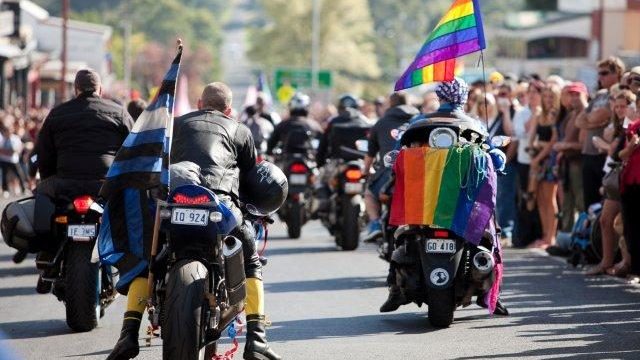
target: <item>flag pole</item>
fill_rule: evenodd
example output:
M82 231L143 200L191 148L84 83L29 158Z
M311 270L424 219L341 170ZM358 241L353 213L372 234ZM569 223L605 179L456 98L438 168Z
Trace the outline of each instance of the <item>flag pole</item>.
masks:
M152 270L154 266L154 261L158 251L158 247L159 233L161 222L160 212L162 207L167 204L165 200L157 199L153 231L152 236L151 252L149 260L148 283L148 293L147 306L150 314L153 310L153 306L154 276ZM183 49L183 44L182 40L178 38L177 41L177 49L178 53L182 53ZM172 126L168 126L167 130L170 135L169 137L171 140ZM168 160L167 169L170 164L170 150L167 158ZM173 109L171 109L171 116L173 120ZM176 85L178 80L176 76ZM169 179L167 187L169 187ZM162 194L166 197L168 195Z
M484 101L484 118L487 129L487 131L489 131L488 116L488 112L487 93L487 89L486 74L484 56L484 52L481 48L480 53L480 59L482 66L483 83L484 93L484 97L483 95Z

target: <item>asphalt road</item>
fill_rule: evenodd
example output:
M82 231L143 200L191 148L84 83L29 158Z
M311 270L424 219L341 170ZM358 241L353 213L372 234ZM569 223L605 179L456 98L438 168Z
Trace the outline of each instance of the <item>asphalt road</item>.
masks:
M558 260L530 250L508 250L506 256L506 272L503 297L512 314L508 317L492 317L475 305L456 311L454 324L450 328L439 330L429 326L425 309L410 304L391 314L378 314L378 307L386 297L385 279L386 264L378 259L373 245L363 245L355 252L338 252L327 232L314 221L303 228L303 238L299 240L285 239L283 225L273 224L268 252L269 264L265 270L267 313L273 325L267 330L271 345L286 359L625 359L640 359L640 289L609 277L587 278ZM71 333L64 321L64 307L51 295L37 295L34 289L37 277L32 256L18 266L11 262L12 250L2 243L0 247L0 329L7 338L0 341L0 349L11 349L17 354L16 359L104 359L118 337L125 299L121 297L108 310L98 329L88 333ZM138 359L161 359L161 341L154 338L147 347L141 332L142 351ZM230 349L229 340L224 339L222 349Z

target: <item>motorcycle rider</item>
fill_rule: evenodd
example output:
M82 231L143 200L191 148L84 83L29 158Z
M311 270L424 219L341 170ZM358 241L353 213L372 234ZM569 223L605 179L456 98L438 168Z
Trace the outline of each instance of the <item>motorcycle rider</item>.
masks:
M309 140L320 137L322 133L322 129L318 123L308 117L309 116L310 100L309 96L298 91L290 100L288 105L289 109L289 118L278 124L267 143L267 154L272 155L273 151L278 145L282 144L284 154L302 153L306 153L310 150L309 145Z
M69 198L84 194L97 197L102 184L118 150L133 127L133 121L125 109L112 101L101 98L102 91L100 75L92 69L84 69L77 72L74 81L75 98L53 108L45 120L39 135L35 150L36 158L35 162L42 180L35 190L38 195L45 195L53 199L63 195ZM53 283L44 281L42 273L38 282L38 292L49 293ZM40 260L53 258L54 254L42 252L37 255Z
M341 158L342 156L339 149L332 149L331 144L335 143L337 136L336 131L332 131L335 126L346 127L360 127L367 128L371 127L371 121L363 114L359 110L358 99L354 96L350 94L345 94L340 97L338 103L338 115L330 120L324 133L320 140L316 155L316 160L318 167L322 167L321 174L316 185L315 194L316 202L313 207L312 216L315 217L320 213L327 211L330 190L328 184L329 178L334 170L326 167L328 158ZM345 146L352 147L356 145L344 144Z
M368 227L368 232L363 241L371 241L382 234L382 226L379 220L380 216L380 204L378 199L382 186L390 179L391 169L384 167L382 157L395 148L397 140L393 131L408 123L411 118L419 113L418 109L408 104L407 103L407 94L404 92L395 92L389 96L389 108L381 118L376 123L371 130L368 141L368 153L365 157L364 162L364 175L368 177L369 182L364 199L367 212L370 221ZM376 170L373 176L369 178L369 174L372 164Z

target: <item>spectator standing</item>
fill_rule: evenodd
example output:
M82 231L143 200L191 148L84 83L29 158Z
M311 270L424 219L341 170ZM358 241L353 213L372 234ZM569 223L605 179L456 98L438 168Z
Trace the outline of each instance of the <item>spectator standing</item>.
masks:
M541 112L534 119L534 129L530 138L531 160L527 201L529 205L534 199L537 205L543 232L543 237L528 246L545 249L555 243L558 219L557 189L558 187L557 180L556 154L552 149L558 138L558 133L556 125L559 115L561 90L555 85L551 85L544 88L541 95ZM528 206L531 211L534 206Z
M517 110L513 118L514 136L517 146L517 151L516 164L519 193L524 195L527 191L531 159L527 150L534 122L533 117L537 116L541 110L541 93L545 83L536 80L531 82L527 87L527 92L523 102L528 105ZM518 201L517 221L516 222L517 227L512 242L515 247L524 247L541 236L540 224L537 210L532 211L527 209L525 205L525 201ZM521 92L525 87L521 82L520 86ZM520 200L525 198L519 197Z
M587 209L592 204L602 201L599 191L604 174L603 169L607 155L599 150L593 142L594 136L602 137L604 130L610 122L611 112L609 105L609 89L620 81L625 68L624 64L618 57L610 57L598 63L598 80L600 89L588 106L576 119L576 125L585 131L585 139L582 150L583 168L583 174L584 204Z
M18 179L22 194L25 190L26 179L22 170L19 165L20 160L20 156L23 150L23 143L19 136L13 133L11 128L3 124L0 128L0 166L2 169L2 188L4 197L8 197L10 192L9 181L9 173L11 172Z
M517 210L516 204L517 198L517 168L515 164L515 160L517 153L517 144L513 143L502 149L506 154L505 175L498 178L497 199L497 212L498 222L501 228L503 238L508 238L511 240L515 225ZM498 115L493 123L489 124L488 131L490 137L497 136L503 136L512 137L514 134L512 120L516 110L514 103L514 95L515 85L511 82L507 81L498 88L496 104L498 109Z
M640 282L640 223L637 218L637 214L640 212L640 119L638 119L628 126L626 134L626 141L624 149L618 154L623 162L624 160L624 167L621 176L621 201L625 243L629 252L631 261L629 273L632 282L636 283Z

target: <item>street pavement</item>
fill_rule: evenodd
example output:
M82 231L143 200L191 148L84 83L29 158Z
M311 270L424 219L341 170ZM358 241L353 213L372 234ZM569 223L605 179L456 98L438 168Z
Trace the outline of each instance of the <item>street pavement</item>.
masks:
M269 260L265 273L267 314L273 325L267 330L271 346L286 359L636 359L640 359L640 289L610 277L586 278L577 270L566 266L562 261L531 250L507 250L503 298L512 314L508 317L488 316L487 311L474 305L456 311L454 324L449 329L437 329L429 326L425 306L406 305L395 313L381 314L377 310L388 294L385 285L386 263L378 259L373 245L364 244L355 252L339 252L326 231L315 221L304 226L302 239L296 240L286 239L283 225L277 223L271 227L267 253ZM122 296L107 311L98 328L88 333L72 333L65 324L63 304L58 302L53 295L37 295L34 289L37 277L32 256L17 266L11 262L12 250L2 243L0 247L0 329L7 338L0 341L0 351L10 349L18 355L9 359L104 359L118 338L125 300ZM137 359L161 359L161 341L154 337L148 347L141 331L141 353ZM221 350L231 349L229 338L222 341ZM235 358L241 359L241 347Z

